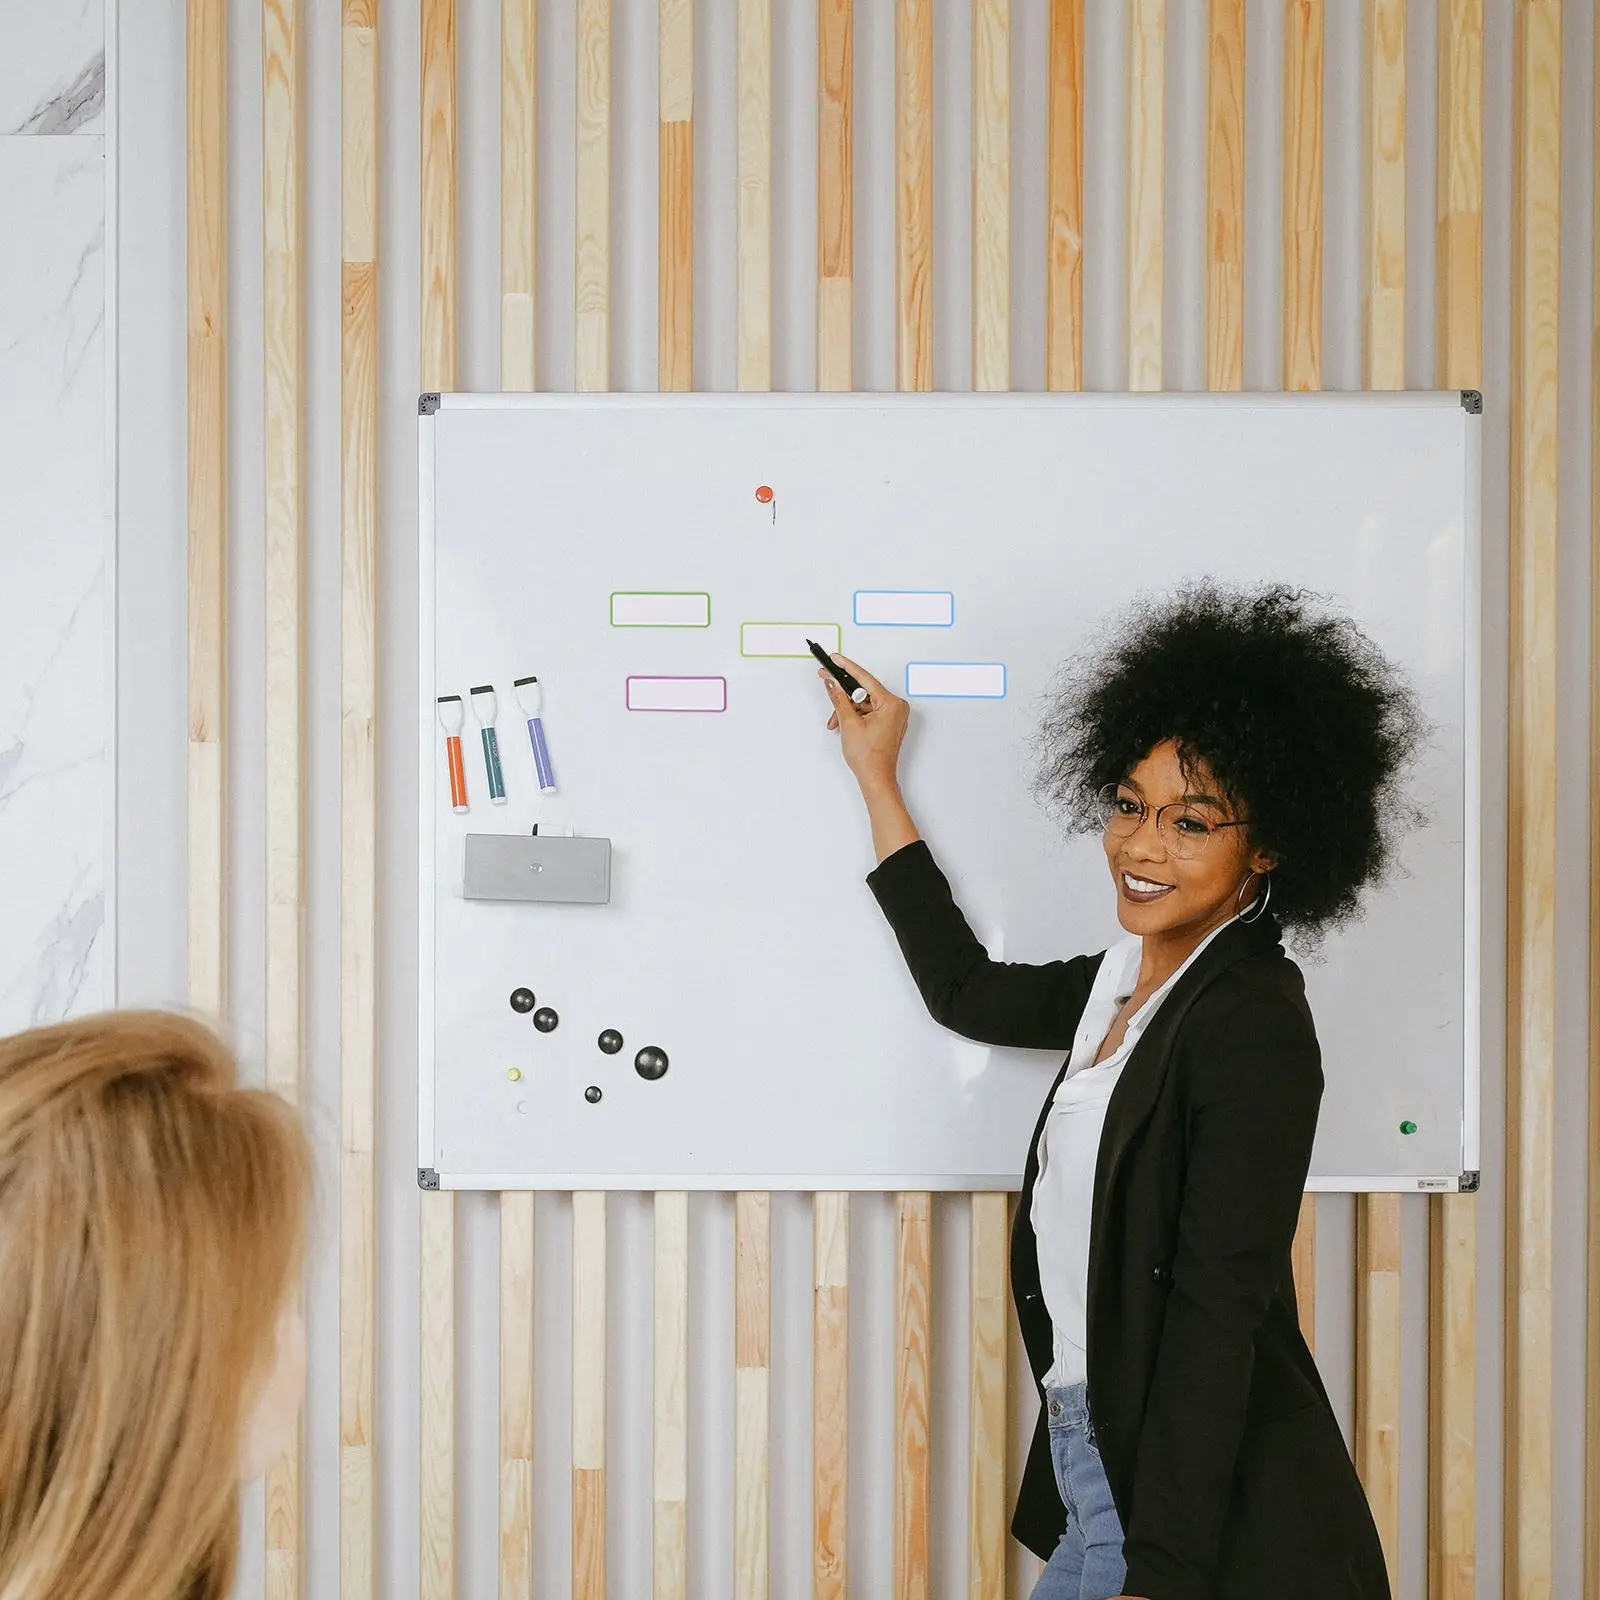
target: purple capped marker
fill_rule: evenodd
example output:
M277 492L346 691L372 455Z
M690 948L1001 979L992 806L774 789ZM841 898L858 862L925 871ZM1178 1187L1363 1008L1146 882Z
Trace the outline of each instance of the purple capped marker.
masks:
M550 794L556 792L556 784L540 713L542 708L542 692L536 675L515 680L514 689L521 709L526 718L540 793Z

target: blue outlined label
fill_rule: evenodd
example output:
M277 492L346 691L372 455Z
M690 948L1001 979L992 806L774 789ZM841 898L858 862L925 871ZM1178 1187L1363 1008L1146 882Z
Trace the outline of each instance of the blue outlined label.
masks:
M946 591L855 591L853 601L853 621L858 626L913 627L951 627L954 621L954 595Z
M1006 665L999 663L940 662L912 662L907 664L905 681L907 698L965 698L996 699L1005 697L1007 684Z

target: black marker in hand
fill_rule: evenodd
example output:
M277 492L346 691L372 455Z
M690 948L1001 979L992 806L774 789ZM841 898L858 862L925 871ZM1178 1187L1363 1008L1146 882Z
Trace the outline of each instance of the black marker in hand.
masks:
M855 706L859 707L866 703L869 697L867 691L852 674L836 663L820 645L807 638L806 643L818 661L838 683Z

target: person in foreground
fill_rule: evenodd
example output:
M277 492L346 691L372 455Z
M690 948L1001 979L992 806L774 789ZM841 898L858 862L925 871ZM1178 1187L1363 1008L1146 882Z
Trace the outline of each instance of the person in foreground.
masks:
M994 1045L1067 1051L1029 1144L1012 1239L1012 1294L1042 1406L1013 1518L1013 1534L1047 1563L1033 1600L1370 1600L1390 1595L1377 1529L1297 1319L1290 1255L1324 1087L1318 1045L1299 970L1280 944L1281 929L1310 940L1356 914L1361 890L1382 876L1400 831L1415 820L1399 782L1425 731L1412 691L1359 630L1295 590L1199 584L1127 614L1097 651L1068 667L1041 734L1040 790L1076 831L1100 831L1124 940L1104 953L1034 965L990 961L903 803L896 773L910 708L850 661L871 698L860 712L824 672L843 751L867 804L878 864L868 878L933 1018L958 1034Z
M309 1185L307 1143L293 1112L279 1096L237 1088L235 1061L217 1036L193 1020L158 1012L126 1012L87 1018L0 1039L0 1594L7 1600L223 1600L232 1593L238 1550L240 1484L262 1472L290 1435L304 1371L304 1333L295 1304Z

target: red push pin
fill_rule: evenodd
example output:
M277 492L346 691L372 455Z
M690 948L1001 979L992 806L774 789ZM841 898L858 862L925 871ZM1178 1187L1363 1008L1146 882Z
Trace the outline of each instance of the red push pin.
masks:
M771 487L766 485L760 485L755 492L755 497L758 503L764 505L772 505L772 518L774 525L776 518L776 503L775 494Z

